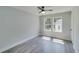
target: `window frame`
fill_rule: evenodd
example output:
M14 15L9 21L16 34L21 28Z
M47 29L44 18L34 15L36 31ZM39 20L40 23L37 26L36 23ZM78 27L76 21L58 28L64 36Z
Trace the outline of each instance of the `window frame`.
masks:
M54 23L55 18L61 18L62 20L62 25L63 23L63 17L61 16L56 16L58 17L53 16L51 17L48 16L44 17L44 31L48 31L50 30L46 30L46 25L51 25L51 31L54 32L55 32L55 27L54 29L55 21ZM51 20L51 24L46 24L45 22L49 17ZM63 28L63 25L62 26ZM59 33L59 32L58 31L58 33Z
M52 30L52 21L51 19L51 24L45 24L45 22L48 18L52 18L51 17L47 17L47 15L44 19L44 31L48 31L50 30L46 30L46 25L51 25L51 32Z
M55 18L61 18L62 20L62 25L63 23L63 17L61 16L57 16L59 17L54 17L53 22L53 26L55 25L55 21L54 23ZM54 26L53 29L54 27L53 32L56 32ZM61 32L63 32L62 29ZM62 26L63 28L63 25ZM59 32L58 31L58 33L59 33Z

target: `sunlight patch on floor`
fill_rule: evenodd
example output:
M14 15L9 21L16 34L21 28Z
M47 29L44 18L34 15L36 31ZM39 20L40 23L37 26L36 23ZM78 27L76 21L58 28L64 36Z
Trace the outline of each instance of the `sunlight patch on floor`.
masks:
M49 37L43 36L42 39L47 40L51 40L51 38Z
M65 44L64 43L64 41L56 38L53 38L51 41L51 37L42 36L42 39L50 41L57 43Z
M54 42L64 44L64 41L59 39L54 38L53 41Z

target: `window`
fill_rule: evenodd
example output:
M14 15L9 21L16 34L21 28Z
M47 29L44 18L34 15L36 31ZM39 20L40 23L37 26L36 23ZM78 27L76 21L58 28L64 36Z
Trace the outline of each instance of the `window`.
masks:
M62 32L62 18L60 17L56 17L58 18L54 18L54 32Z
M45 31L49 31L58 32L62 32L62 17L49 17L45 19L44 23L45 25L44 24L45 30Z
M51 20L52 19L48 18L46 19L45 20L45 31L51 31L51 26L52 22L51 24Z

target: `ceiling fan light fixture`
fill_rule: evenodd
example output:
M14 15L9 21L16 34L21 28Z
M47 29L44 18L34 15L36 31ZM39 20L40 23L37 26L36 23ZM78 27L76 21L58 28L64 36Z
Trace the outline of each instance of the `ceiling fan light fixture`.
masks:
M43 14L45 14L45 11L40 12Z
M39 13L42 14L46 14L46 11L52 11L52 9L45 9L45 6L39 6L41 7L36 7L40 10Z

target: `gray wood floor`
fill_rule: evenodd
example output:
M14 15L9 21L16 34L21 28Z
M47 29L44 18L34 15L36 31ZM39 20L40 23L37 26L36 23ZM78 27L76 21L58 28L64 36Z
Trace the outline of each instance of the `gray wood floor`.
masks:
M8 50L3 52L4 53L73 53L74 52L72 44L70 41L63 40L49 37L39 36L26 42L17 46L12 48Z

